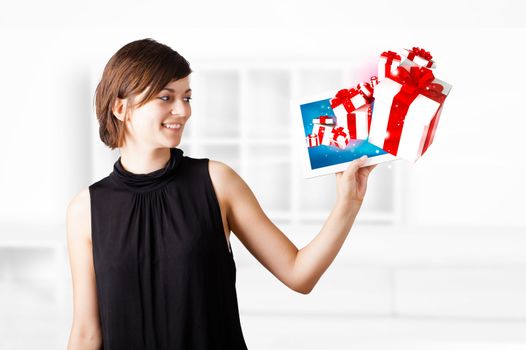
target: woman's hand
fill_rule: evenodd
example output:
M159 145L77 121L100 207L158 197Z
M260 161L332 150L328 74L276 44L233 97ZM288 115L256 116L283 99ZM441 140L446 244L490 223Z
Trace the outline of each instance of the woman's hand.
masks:
M368 176L377 164L364 167L359 167L364 164L367 158L365 155L360 158L356 159L349 163L349 165L345 170L336 173L337 193L337 201L343 203L358 203L360 206L363 201L366 192Z

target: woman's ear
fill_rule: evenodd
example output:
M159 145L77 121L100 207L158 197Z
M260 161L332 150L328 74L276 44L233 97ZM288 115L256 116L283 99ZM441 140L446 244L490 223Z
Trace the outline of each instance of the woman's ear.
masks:
M124 121L125 114L127 107L127 101L126 99L116 98L112 111L113 113L119 120Z

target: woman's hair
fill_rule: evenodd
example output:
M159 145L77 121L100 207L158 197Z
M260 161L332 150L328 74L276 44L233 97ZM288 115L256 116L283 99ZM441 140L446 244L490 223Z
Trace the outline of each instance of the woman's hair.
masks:
M99 124L99 134L102 141L112 150L123 145L125 134L125 123L114 116L112 109L117 98L128 100L125 112L125 121L136 96L149 88L143 99L136 104L133 108L142 106L151 100L171 81L187 77L192 71L188 61L173 49L150 38L129 42L116 52L110 59L105 67L100 81L97 86L94 96L95 100L96 114Z

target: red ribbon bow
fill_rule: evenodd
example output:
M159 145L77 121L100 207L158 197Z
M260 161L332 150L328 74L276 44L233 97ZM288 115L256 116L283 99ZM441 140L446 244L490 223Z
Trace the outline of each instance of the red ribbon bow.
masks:
M364 97L366 101L366 103L371 103L373 99L374 86L372 85L368 82L360 82L362 83L358 83L354 89ZM362 107L360 106L355 106L358 107Z
M423 48L414 47L409 51L412 53L416 56L418 56L430 61L432 60L432 56L429 51L424 50Z
M397 53L392 51L386 51L381 54L381 57L386 57L388 62L389 62L395 59L401 60L401 56Z
M381 58L382 57L386 58L385 67L385 76L390 78L391 74L391 67L393 64L393 60L401 61L401 57L398 53L391 51L386 51L381 54Z
M358 94L361 94L361 91L354 89L356 88L352 88L350 89L343 89L337 92L336 96L331 100L331 108L335 108L340 105L344 105L343 106L347 112L348 113L352 112L352 111L361 106L354 106L351 100L352 98Z
M346 136L346 134L343 127L337 127L332 130L333 135L333 139L335 140L340 136Z
M331 108L335 108L340 105L343 105L344 107L348 112L348 108L352 108L352 104L350 102L350 95L348 90L347 89L343 89L338 91L336 95L331 101Z
M409 105L419 93L440 103L444 100L446 96L442 94L443 86L437 83L431 83L436 79L430 69L424 67L414 66L409 67L409 71L403 67L399 66L397 69L397 74L391 78L402 85L400 92L397 96L403 93L408 97L411 97Z

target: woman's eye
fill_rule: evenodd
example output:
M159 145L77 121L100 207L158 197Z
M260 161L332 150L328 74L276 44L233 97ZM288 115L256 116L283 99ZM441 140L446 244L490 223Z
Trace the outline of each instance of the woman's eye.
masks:
M169 101L170 99L170 97L168 96L162 96L158 98L164 101ZM189 101L193 98L189 97L185 97L184 100L186 102L191 102Z

